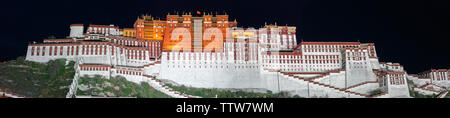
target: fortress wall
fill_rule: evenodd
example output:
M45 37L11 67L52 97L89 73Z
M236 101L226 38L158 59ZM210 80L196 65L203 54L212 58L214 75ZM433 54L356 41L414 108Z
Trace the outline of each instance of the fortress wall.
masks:
M259 70L256 68L239 68L235 65L228 65L228 69L224 68L204 68L206 66L199 65L179 65L182 66L191 66L191 68L188 67L184 68L178 68L177 64L174 69L173 67L168 68L168 66L175 66L173 65L168 65L162 64L161 69L160 78L165 79L181 84L194 87L203 88L238 88L255 89L266 88L268 81L261 81L260 79ZM199 67L202 66L203 68Z
M244 61L238 61L234 63L229 63L225 61L225 57L223 56L218 57L212 56L206 53L181 53L173 52L165 53L165 51L162 55L160 71L160 74L158 78L168 80L174 82L178 84L182 84L188 86L200 88L229 88L242 89L264 91L269 90L273 91L279 89L274 89L273 84L273 80L261 79L259 64L247 63Z
M161 66L162 69L160 78L169 80L174 82L180 84L192 87L203 88L222 88L245 89L252 89L258 91L264 92L265 90L269 90L275 93L282 91L288 92L291 95L298 95L302 97L330 97L334 98L347 97L365 97L362 96L351 94L321 85L315 84L302 80L297 79L284 75L274 72L266 72L268 71L259 72L259 70L251 69L244 69L238 70L234 69L230 70L212 69L184 69L168 68L163 63ZM344 73L339 73L338 76L342 77Z
M263 91L269 90L275 93L281 91L285 91L292 95L298 95L302 97L344 97L365 97L358 95L349 93L321 85L315 84L302 80L297 79L275 72L268 72L264 70L260 70L257 65L245 64L212 64L198 63L194 61L187 63L182 63L174 61L167 61L167 53L163 53L161 64L161 70L159 78L164 80L168 80L182 85L199 88L225 88L242 89L251 90L249 89L265 92ZM338 73L332 73L331 76L333 79L327 81L337 81L336 85L342 87L345 82L341 80L345 77L345 71L341 71Z

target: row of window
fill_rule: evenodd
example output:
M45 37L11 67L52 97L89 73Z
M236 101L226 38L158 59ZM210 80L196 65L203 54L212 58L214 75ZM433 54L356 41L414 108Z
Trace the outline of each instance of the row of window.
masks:
M447 72L433 72L432 75L433 80L441 81L442 80L449 80L449 73Z
M82 46L82 54L85 55L100 55L107 54L107 46L101 45L85 45L87 46Z
M405 80L403 76L397 77L399 76L396 77L392 77L391 75L390 80L390 84L393 85L404 85L405 84Z
M81 65L80 70L85 71L109 71L110 67L86 67L82 66Z
M284 55L264 55L263 58L266 59L292 59L296 60L298 59L315 60L330 60L339 59L339 55L304 55L303 57L305 58L302 58L302 56Z
M188 65L190 66L182 65L176 65L178 66L172 65L173 66L168 65L167 68L206 68L204 69L209 68L232 68L234 67L235 69L244 68L260 68L257 66L252 66L248 65L242 66L218 66L217 65L215 66L211 65L207 66L193 65L195 66Z
M338 68L342 66L338 65L299 65L301 64L291 65L283 64L277 65L273 64L269 64L267 65L265 64L261 66L266 67L273 67L271 68L275 67L288 68L306 68L304 69L311 68L322 68L324 69L329 68Z
M118 31L114 30L108 30L104 29L102 30L88 30L88 33L92 33L96 34L94 33L106 34L110 34L117 35L118 33Z
M145 51L133 50L129 50L128 53L127 58L130 59L134 59L143 60L144 58L144 61L146 57L146 53Z
M321 49L313 48L315 49L304 49L304 52L340 52L340 49L335 48Z
M31 56L46 56L46 52L47 52L46 48L44 45L42 48L39 46L33 46L31 49ZM64 50L63 46L52 46L48 48L49 56L55 56L62 55L64 54L63 51ZM78 46L68 46L65 54L68 55L78 55Z
M136 36L136 32L124 32L125 34L123 35L127 36L134 37Z
M216 26L219 28L225 28L225 24L217 24ZM169 27L172 28L176 28L177 26L177 24L169 24ZM190 24L182 23L184 24L183 27L188 28L192 26ZM204 25L207 27L212 27L212 25Z
M116 70L116 73L119 74L133 75L144 75L142 74L144 73L135 71L121 70Z
M360 61L366 60L366 57L347 57L347 60Z
M302 48L306 49L310 48L323 49L328 49L332 48L336 49L336 48L340 49L349 47L356 48L360 46L356 45L302 45Z
M286 71L303 72L321 72L333 70L339 69L341 67L338 65L333 65L321 66L317 65L311 66L313 65L303 66L281 66L265 65L264 68L269 69L278 69L282 71Z
M140 42L136 41L120 40L114 40L114 42L121 45L130 46L134 46L147 47L151 47L149 46L156 47L160 47L160 43L158 42Z
M268 59L264 59L264 63L298 63L313 64L340 64L340 61L338 60L280 60Z
M78 46L67 46L66 53L63 53L64 47L62 46L52 46L48 48L49 56L53 56L64 55L77 55L79 54L78 50ZM88 45L86 46L82 46L81 49L82 55L102 55L107 53L107 46L101 45ZM146 58L146 53L145 51L135 50L130 50L127 56L130 59L137 59L141 60ZM46 53L47 51L45 46L41 48L40 46L33 46L31 49L31 56L46 56ZM114 49L116 48L111 48L111 52L113 56L114 54ZM155 55L157 54L152 54Z

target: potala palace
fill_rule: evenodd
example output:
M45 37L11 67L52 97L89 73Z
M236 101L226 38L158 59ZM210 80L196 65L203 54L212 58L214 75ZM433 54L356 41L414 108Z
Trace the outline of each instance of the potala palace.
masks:
M400 63L380 62L374 43L348 42L297 42L296 35L296 27L264 24L262 28L244 28L238 27L236 20L230 20L228 15L210 14L205 13L199 14L184 13L184 14L169 14L164 18L157 18L147 15L139 16L134 23L134 27L121 29L114 25L94 25L74 24L70 25L70 34L67 38L59 39L44 39L43 43L32 43L28 45L26 60L38 62L47 62L51 60L62 58L76 62L75 68L76 72L73 83L67 97L73 97L77 88L77 78L81 76L101 75L108 78L120 75L133 82L149 82L151 86L173 97L196 97L182 94L167 87L163 83L202 88L242 89L247 91L260 92L265 92L269 90L275 92L288 92L290 96L297 95L302 97L359 98L388 98L395 97L410 98L410 89L423 94L445 96L450 86L450 69L434 69L417 74L408 74ZM370 92L378 89L383 93L376 95L370 95Z

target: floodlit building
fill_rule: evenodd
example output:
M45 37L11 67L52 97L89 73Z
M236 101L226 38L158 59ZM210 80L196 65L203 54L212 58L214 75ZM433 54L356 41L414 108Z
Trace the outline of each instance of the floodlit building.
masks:
M168 14L164 21L148 15L139 16L134 24L134 28L119 29L116 25L89 25L87 32L83 33L83 25L75 24L71 25L70 39L45 39L43 43L37 43L29 44L26 59L31 61L44 62L55 59L63 58L77 62L76 67L78 75L101 75L108 78L114 76L124 76L128 81L139 82L154 78L192 87L207 88L242 89L247 91L262 92L269 90L275 92L287 92L291 95L305 97L409 97L408 79L419 85L424 85L428 83L435 83L440 86L449 86L449 70L435 70L427 71L418 75L408 74L399 63L379 62L374 43L348 42L303 42L297 43L296 34L296 27L292 26L265 25L260 28L239 28L236 21L230 21L229 15L197 14L186 13L172 15ZM370 94L376 90L380 90L384 93L374 95Z

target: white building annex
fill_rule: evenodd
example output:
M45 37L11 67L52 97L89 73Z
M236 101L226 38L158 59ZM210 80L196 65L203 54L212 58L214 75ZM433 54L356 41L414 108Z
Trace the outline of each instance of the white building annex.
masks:
M77 62L77 76L92 75L101 75L107 77L122 76L135 83L151 81L160 84L161 89L177 97L188 97L171 90L156 81L161 81L193 87L204 88L241 89L248 91L261 92L271 91L276 92L286 91L292 96L297 95L302 97L361 98L371 98L410 97L408 79L418 86L431 85L446 87L450 87L449 70L444 69L432 70L416 75L407 73L400 64L379 62L374 43L346 42L296 42L296 27L288 26L267 25L258 29L253 28L245 29L239 28L235 25L219 25L229 21L210 21L207 16L198 18L192 17L196 22L186 22L182 25L177 26L186 28L190 31L193 43L188 45L192 50L183 50L167 48L167 44L176 39L166 40L170 35L168 25L166 27L164 40L145 40L134 37L126 37L117 26L91 25L84 33L82 24L71 25L70 37L63 39L45 39L43 43L34 43L28 45L26 60L38 62L46 62L54 59L63 58ZM214 48L209 48L208 42L205 43L205 35L212 37L222 37L218 35L200 32L212 27L227 27L223 42L214 42ZM430 90L418 88L414 89L426 94L433 93L438 94L444 90ZM381 90L382 94L370 95L373 90ZM174 26L178 23L169 20L173 15L166 20ZM178 39L183 40L185 34ZM209 25L213 22L218 25ZM184 15L183 18L191 18Z

